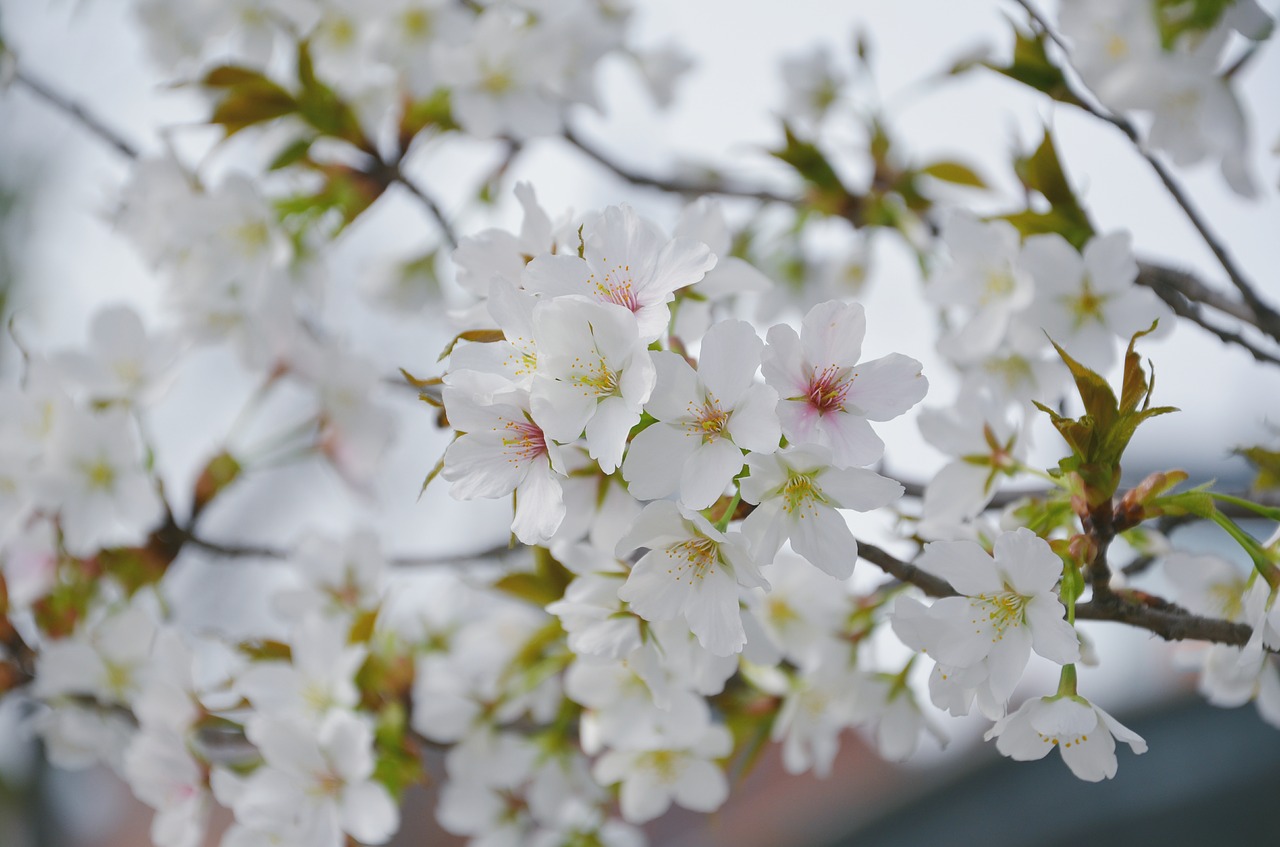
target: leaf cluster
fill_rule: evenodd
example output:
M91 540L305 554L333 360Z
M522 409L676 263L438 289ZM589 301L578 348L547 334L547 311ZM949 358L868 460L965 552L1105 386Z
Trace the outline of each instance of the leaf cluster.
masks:
M1156 329L1154 323L1149 329L1135 334L1129 343L1125 356L1121 393L1118 399L1112 389L1102 377L1074 359L1054 341L1054 347L1072 374L1085 411L1079 418L1068 418L1038 401L1035 406L1049 415L1054 426L1070 447L1072 454L1059 462L1060 473L1068 475L1075 474L1083 484L1085 498L1090 510L1111 501L1120 481L1122 456L1138 426L1149 418L1178 410L1173 407L1150 407L1150 397L1155 383L1143 370L1135 347L1137 340Z

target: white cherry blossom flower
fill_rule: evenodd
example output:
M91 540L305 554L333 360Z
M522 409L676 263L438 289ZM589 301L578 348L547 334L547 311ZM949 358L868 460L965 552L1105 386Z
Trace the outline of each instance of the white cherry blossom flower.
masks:
M633 497L652 500L678 491L682 503L692 509L708 509L743 468L743 450L766 454L776 450L781 433L776 413L777 395L773 388L753 382L763 344L748 323L727 320L713 326L702 343L697 373L682 356L664 351L652 354L657 374L655 389L645 408L658 422L644 429L632 440L622 471Z
M489 406L478 405L467 392L448 386L443 393L444 403L451 425L463 434L446 450L442 477L453 483L450 492L456 499L493 498L516 494L515 514L512 529L523 543L533 544L549 539L558 527L565 513L559 474L556 469L560 462L559 449L521 406L499 403Z
M435 70L440 82L450 88L452 113L468 133L478 137L505 135L526 138L557 133L563 123L559 105L552 89L562 68L556 41L540 28L527 26L505 9L493 8L481 15L472 28L468 39L459 43L441 45L436 57Z
M919 431L926 441L952 459L926 485L923 504L923 519L928 522L955 523L973 519L982 512L998 490L1001 477L1016 473L1026 455L1026 443L1017 426L1001 403L988 392L962 393L951 407L922 409L918 418Z
M532 295L516 288L504 279L495 277L491 282L487 304L488 311L503 334L503 339L489 342L461 344L452 351L448 371L443 378L446 385L455 385L465 389L475 400L483 405L504 401L504 395L516 392L528 393L532 388L537 367L537 354L533 326L533 314L537 299Z
M359 700L359 692L354 682L356 673L367 658L366 646L348 644L347 636L349 627L345 618L333 620L313 615L295 627L290 643L290 661L264 661L255 663L242 673L236 682L236 689L260 711L319 721L332 711L354 708Z
M377 534L366 528L355 531L341 540L318 534L309 534L302 539L291 561L305 582L299 589L278 593L275 599L277 607L292 617L300 618L312 612L334 615L354 615L378 607L385 585L388 569Z
M153 643L157 630L155 612L147 606L153 600L143 591L127 605L92 612L89 620L70 637L51 641L39 652L35 692L39 698L48 699L68 695L84 695L108 704L130 705L143 690Z
M1030 304L1034 295L1034 284L1030 274L1019 264L1020 236L1012 225L1004 221L982 222L968 212L957 211L946 220L942 237L951 259L931 277L925 293L930 302L954 312L955 326L939 343L939 349L950 358L962 364L979 361L997 350L1005 338L1012 315Z
M491 314L493 308L487 308L493 280L499 279L518 289L522 287L522 279L526 265L536 256L564 252L578 241L568 215L555 222L539 204L532 185L523 181L515 186L514 195L521 205L523 216L519 234L494 227L462 238L451 256L457 268L457 283L478 300L475 305L451 313L451 318L464 329L502 327L500 316Z
M618 544L617 554L622 557L641 547L649 550L634 566L619 595L638 615L653 622L683 617L704 648L722 657L741 651L746 639L739 607L739 587L768 587L758 566L741 542L716 530L700 513L686 511L669 501L656 501L647 505L628 534Z
M523 282L526 289L548 296L579 295L623 307L634 313L640 339L646 345L660 337L666 330L670 315L669 304L676 290L696 283L717 264L717 258L706 244L686 237L669 238L657 225L637 214L629 205L609 207L582 225L583 258L570 255L539 256L528 264Z
M74 414L59 430L47 458L48 470L44 481L45 501L59 510L64 544L73 555L89 556L106 547L141 543L149 530L159 524L163 516L163 504L144 465L141 446L134 424L125 410L116 408L97 414Z
M348 711L333 710L317 725L261 714L252 716L245 727L247 736L261 752L265 765L248 777L245 788L232 807L238 821L251 828L288 829L280 821L293 821L303 843L320 847L340 847L345 841L345 833L366 844L382 844L389 840L399 827L399 810L386 787L372 779L374 769L373 734L367 723Z
M1016 711L998 721L985 735L986 740L996 739L998 752L1017 761L1040 760L1055 748L1060 750L1063 760L1077 777L1085 781L1096 782L1113 777L1117 771L1116 740L1127 743L1135 754L1142 754L1148 749L1145 741L1099 707L1081 696L1058 696L1029 699Z
M1092 369L1103 372L1115 362L1119 338L1126 340L1160 318L1162 327L1171 326L1172 313L1153 291L1135 284L1138 267L1131 250L1131 239L1127 231L1092 238L1085 246L1082 255L1058 234L1035 235L1026 240L1021 257L1022 265L1035 281L1035 300L1019 318L1042 330L1076 359Z
M790 540L792 549L812 564L838 579L846 579L852 574L857 555L857 544L839 509L868 511L885 506L899 498L904 490L900 484L864 468L841 468L833 466L830 452L820 446L793 447L771 455L752 454L748 459L750 474L740 482L743 500L759 505L744 521L742 531L751 543L753 553L760 561L770 561L785 541Z
M909 648L925 651L942 665L967 669L985 660L992 693L999 700L1006 703L1026 667L1031 650L1059 664L1070 664L1080 658L1079 638L1064 617L1065 611L1055 590L1063 564L1046 542L1024 527L996 538L994 558L973 541L936 541L928 544L917 562L918 566L949 581L962 596L942 598L924 611L917 600L905 596L898 598L891 620L895 632Z
M830 449L835 467L864 466L880 460L885 446L868 422L890 420L906 412L924 397L928 386L918 361L895 353L867 362L859 362L866 326L863 306L830 301L817 305L805 316L800 336L788 325L770 327L761 365L765 380L779 395L778 413L785 437L794 445L816 444Z
M656 377L653 363L638 338L635 315L621 306L575 297L561 297L538 305L534 312L534 330L538 353L538 369L530 401L532 417L549 438L561 443L573 442L585 432L589 453L605 473L611 473L620 465L629 432L640 419L643 404L650 398Z
M101 309L95 314L90 327L88 349L67 351L55 357L54 362L76 382L85 387L94 400L127 400L144 402L155 398L166 386L169 374L178 354L180 346L177 337L166 333L148 333L136 312L127 306L119 305Z
M725 727L714 723L694 743L676 748L634 751L612 750L599 757L593 769L593 775L603 786L621 782L620 805L624 819L631 823L642 823L663 814L673 802L692 811L712 812L727 799L729 788L727 778L713 760L728 755L733 747L732 736Z
M880 755L890 761L904 762L914 754L924 733L931 735L940 745L945 746L948 740L947 736L922 710L911 687L897 675L886 673L864 673L859 678L859 692L854 704L853 721L869 731Z
M158 847L198 847L203 841L212 804L203 769L187 749L187 743L182 735L160 728L149 728L139 732L126 752L124 762L125 777L136 796L156 811L151 828L152 841Z

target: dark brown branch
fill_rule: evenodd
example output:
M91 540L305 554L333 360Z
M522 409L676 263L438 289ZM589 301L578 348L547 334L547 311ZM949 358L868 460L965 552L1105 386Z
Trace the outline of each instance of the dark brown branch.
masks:
M1197 640L1242 647L1250 638L1252 630L1245 624L1197 616L1173 604L1161 603L1159 608L1135 600L1129 592L1112 592L1106 601L1096 600L1076 605L1076 618L1083 620L1106 621L1126 624L1143 629L1170 641Z
M18 68L14 80L40 99L77 122L122 155L130 159L138 159L140 154L138 148L81 105L23 69Z
M912 564L902 561L883 549L863 541L858 541L858 557L870 562L898 580L917 586L931 597L944 597L955 596L959 593L945 580L929 573Z
M1261 363L1280 365L1280 356L1262 349L1251 342L1238 332L1219 326L1205 317L1198 301L1192 300L1177 289L1157 284L1148 286L1171 308L1175 314L1197 325L1226 343L1238 346L1245 350ZM1257 325L1250 319L1250 325Z
M424 189L407 176L402 169L400 163L396 163L391 166L392 171L391 180L403 186L416 198L421 202L435 222L451 248L456 248L458 244L458 237L435 199Z
M737 186L718 180L697 180L658 176L641 172L616 161L590 143L585 141L570 129L566 128L563 136L567 142L620 178L633 185L652 188L689 197L712 195L754 200L765 203L777 203L795 207L801 203L801 198L756 187Z
M1077 619L1123 623L1149 631L1167 640L1197 640L1240 646L1247 642L1252 632L1248 625L1194 615L1173 604L1145 595L1124 591L1107 591L1105 599L1101 596L1090 602L1078 604L1076 608ZM956 596L956 592L948 582L894 556L874 545L858 541L858 556L877 566L893 577L916 586L932 597Z
M1137 284L1150 288L1158 294L1165 292L1175 292L1188 300L1208 306L1244 322L1252 324L1254 319L1252 311L1247 305L1228 296L1205 284L1188 272L1140 260Z
M226 558L266 559L285 560L292 554L288 549L264 545L250 545L216 542L184 530L184 542L219 557ZM494 546L474 553L441 556L409 555L389 557L387 562L394 567L429 567L453 565L465 562L493 558L511 552L507 544Z

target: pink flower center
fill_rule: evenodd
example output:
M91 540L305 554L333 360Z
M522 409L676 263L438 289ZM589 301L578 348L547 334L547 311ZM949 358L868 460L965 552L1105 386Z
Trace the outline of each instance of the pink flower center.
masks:
M845 412L844 403L853 381L844 368L840 368L835 365L829 365L820 371L815 367L806 392L807 403L821 415L833 412Z
M594 283L597 295L604 301L624 306L634 313L640 310L642 306L639 302L633 290L633 281L629 265L619 265L606 272L602 280L596 280L595 275L591 275L590 279Z
M506 421L505 426L506 433L502 439L504 450L509 456L508 461L517 464L533 460L547 453L545 437L540 427L530 421Z

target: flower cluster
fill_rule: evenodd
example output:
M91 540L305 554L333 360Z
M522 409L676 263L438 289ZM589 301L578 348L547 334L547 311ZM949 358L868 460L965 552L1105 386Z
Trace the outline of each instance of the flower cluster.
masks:
M1213 4L1213 15L1206 20L1202 12L1191 14L1177 4L1146 0L1116 3L1105 0L1068 0L1062 3L1059 18L1063 32L1071 41L1070 60L1082 77L1106 104L1118 110L1135 110L1151 117L1147 141L1184 167L1207 159L1220 163L1223 176L1234 191L1249 198L1258 192L1248 165L1248 138L1245 115L1229 76L1220 71L1229 41L1235 33L1257 42L1269 36L1274 22L1253 0Z
M629 4L612 0L497 0L481 3L460 3L455 0L392 0L371 5L353 0L297 0L265 5L259 0L180 2L176 0L137 0L137 13L157 63L186 75L216 57L264 69L305 42L318 75L354 104L361 124L373 137L381 123L405 101L426 104L446 97L454 118L468 134L482 138L505 136L522 138L559 133L566 108L577 103L599 108L595 77L600 60L609 55L627 56L659 105L669 103L675 82L691 63L673 46L641 47L628 43Z

